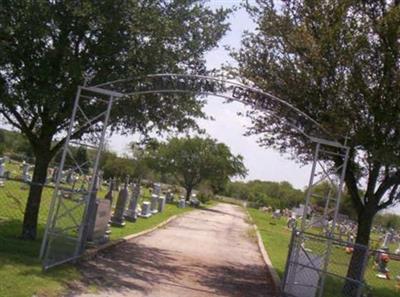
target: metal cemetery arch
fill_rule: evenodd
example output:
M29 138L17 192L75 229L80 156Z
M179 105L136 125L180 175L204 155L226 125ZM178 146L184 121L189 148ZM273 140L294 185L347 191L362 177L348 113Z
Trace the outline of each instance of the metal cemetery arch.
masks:
M73 110L57 176L47 224L40 255L43 261L43 268L47 269L76 259L82 255L87 241L89 219L96 199L100 157L104 148L107 128L113 103L131 97L145 94L186 93L197 95L210 95L242 103L253 109L275 117L277 112L285 117L285 123L293 129L315 144L315 152L300 232L306 231L310 226L307 222L306 216L315 185L324 180L328 181L334 189L335 197L322 197L326 202L325 212L321 219L326 221L328 217L333 218L333 222L330 226L324 224L327 234L332 234L335 227L349 151L347 146L332 139L328 132L309 116L287 102L277 97L250 86L218 78L199 75L171 74L156 74L146 76L140 79L125 79L92 86L82 86L78 87ZM97 133L94 138L95 143L89 146L96 151L91 176L86 187L79 190L68 190L63 187L61 181L65 165L66 158L71 155L71 148L75 143L71 138L78 130L96 127ZM292 278L301 267L294 266L288 269L292 272L286 275L284 284L289 293L296 289L296 280ZM341 156L343 163L337 168L326 168L321 160L325 160L327 155ZM97 104L104 105L96 115L87 116L81 108L82 104ZM328 248L323 260L325 270L330 258L330 248ZM325 275L321 273L319 287L323 287ZM81 164L76 164L76 169L81 170ZM65 218L71 219L65 224ZM316 178L319 172L321 177ZM304 130L306 124L308 128ZM60 225L62 219L64 223Z

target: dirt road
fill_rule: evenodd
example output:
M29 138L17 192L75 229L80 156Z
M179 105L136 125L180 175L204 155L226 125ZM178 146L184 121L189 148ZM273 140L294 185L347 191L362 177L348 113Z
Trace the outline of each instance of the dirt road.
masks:
M140 297L144 296L155 297L196 297L215 296L248 297L274 296L273 288L269 275L260 255L251 226L246 220L246 216L239 207L227 204L220 204L210 210L196 210L178 218L166 226L151 233L118 246L92 260L81 265L81 269L87 283L95 284L99 289L96 293L86 294L71 294L77 297Z

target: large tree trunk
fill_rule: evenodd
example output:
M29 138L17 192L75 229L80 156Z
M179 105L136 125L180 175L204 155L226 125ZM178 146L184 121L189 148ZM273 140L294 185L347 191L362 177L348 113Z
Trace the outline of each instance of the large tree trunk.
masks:
M364 265L366 262L368 255L368 250L371 230L373 221L376 211L372 205L368 205L358 214L358 227L356 239L356 244L354 248L347 274L347 278L362 282L363 280ZM343 288L343 295L346 296L353 297L357 296L357 291L359 287L356 282L346 281L345 285Z
M186 201L189 201L191 197L191 195L193 188L191 187L186 187Z
M38 155L36 156L35 165L27 203L24 215L23 225L22 232L22 238L28 240L36 240L37 230L38 216L40 207L41 199L43 188L43 184L45 183L47 175L47 171L51 158L48 156L52 155L48 152L43 151Z

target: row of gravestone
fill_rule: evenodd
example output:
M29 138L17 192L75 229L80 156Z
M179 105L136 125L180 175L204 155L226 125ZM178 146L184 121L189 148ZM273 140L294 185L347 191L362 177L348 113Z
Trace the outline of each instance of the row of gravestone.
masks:
M73 184L79 179L79 175L72 169L63 171L61 175L61 179L60 179L62 183ZM33 166L25 161L24 160L20 166L21 172L21 178L23 182L27 183L31 182L32 178L30 172ZM5 169L6 158L0 156L0 178L2 181L2 185L4 185L4 179L10 178L10 172ZM49 182L56 182L59 169L57 167L49 169ZM102 182L102 174L100 174L99 184Z
M128 185L126 181L123 188L119 191L113 214L112 212L114 183L110 182L108 191L104 199L97 199L95 206L90 215L88 240L95 244L105 243L108 239L111 232L110 226L123 227L126 225L126 221L132 222L136 222L138 217L144 218L148 218L158 213L162 213L165 208L165 203L173 203L173 194L169 191L164 195L161 194L161 188L160 184L155 184L152 193L150 201L145 201L138 207L141 191L140 183ZM179 209L186 207L185 199L180 199L178 205ZM131 191L127 190L130 186Z

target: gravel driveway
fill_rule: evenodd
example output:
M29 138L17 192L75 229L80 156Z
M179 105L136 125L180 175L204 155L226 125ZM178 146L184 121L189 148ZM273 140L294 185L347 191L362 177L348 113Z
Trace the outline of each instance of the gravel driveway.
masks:
M98 288L97 293L71 293L70 296L79 297L120 297L124 296L135 297L143 296L156 297L183 297L228 296L236 297L275 296L270 276L262 260L251 226L246 220L246 215L239 207L228 204L220 204L210 209L192 211L176 219L166 226L147 235L132 240L97 256L97 258L80 265L86 284L95 284Z

